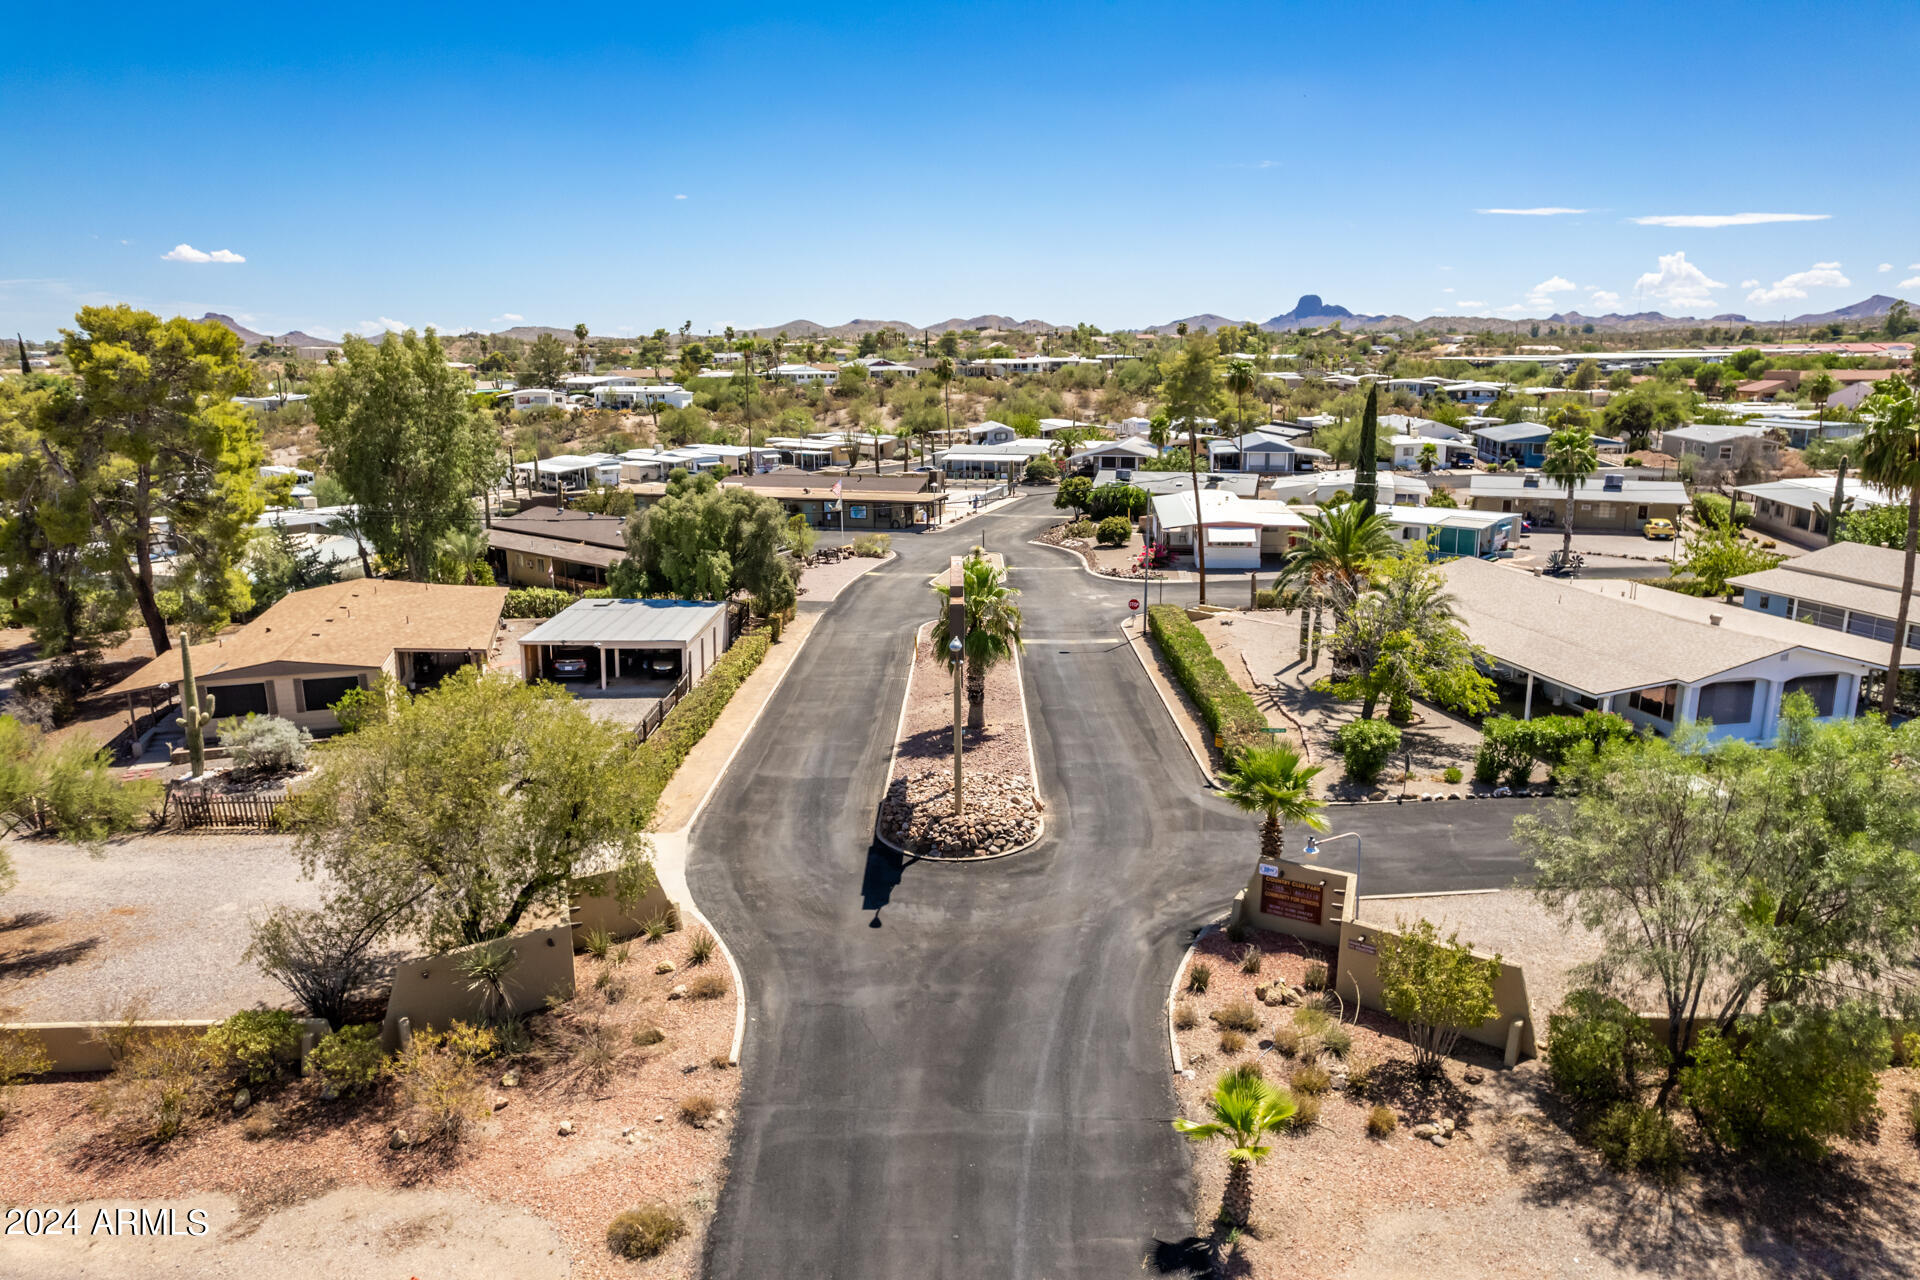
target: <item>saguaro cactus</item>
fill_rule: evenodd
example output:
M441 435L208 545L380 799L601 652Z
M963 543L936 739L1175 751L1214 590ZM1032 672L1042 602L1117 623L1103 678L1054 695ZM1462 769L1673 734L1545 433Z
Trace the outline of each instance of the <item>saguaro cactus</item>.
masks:
M190 771L193 779L204 775L204 726L213 718L211 698L203 705L199 696L193 672L187 631L183 628L180 634L179 649L182 666L182 697L183 715L176 720L186 731L187 744L190 756Z

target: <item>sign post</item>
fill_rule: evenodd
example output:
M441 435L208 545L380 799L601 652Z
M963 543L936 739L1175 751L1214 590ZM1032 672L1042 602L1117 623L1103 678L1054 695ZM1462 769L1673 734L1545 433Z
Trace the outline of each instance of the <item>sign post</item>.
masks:
M1138 598L1130 598L1128 601L1128 607L1131 613L1138 613L1141 603Z

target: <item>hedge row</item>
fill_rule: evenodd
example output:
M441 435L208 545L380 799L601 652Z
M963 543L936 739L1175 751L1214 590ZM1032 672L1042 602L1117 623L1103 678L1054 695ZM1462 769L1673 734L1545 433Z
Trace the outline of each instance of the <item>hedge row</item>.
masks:
M1230 757L1251 746L1264 745L1269 741L1266 718L1249 694L1234 682L1229 673L1180 605L1155 605L1148 609L1149 630L1178 682L1195 704L1208 728L1222 741L1224 750Z
M569 592L551 587L521 587L508 590L501 616L512 619L550 618L572 605L578 598Z
M1536 761L1556 771L1582 743L1599 750L1634 736L1633 723L1616 713L1588 710L1578 716L1546 715L1526 721L1506 716L1491 717L1483 727L1483 739L1476 757L1474 775L1476 781L1489 786L1505 776L1509 786L1525 786Z
M704 677L670 713L638 750L643 776L642 797L649 815L685 757L707 733L741 684L764 659L771 642L768 632L760 629L738 639Z

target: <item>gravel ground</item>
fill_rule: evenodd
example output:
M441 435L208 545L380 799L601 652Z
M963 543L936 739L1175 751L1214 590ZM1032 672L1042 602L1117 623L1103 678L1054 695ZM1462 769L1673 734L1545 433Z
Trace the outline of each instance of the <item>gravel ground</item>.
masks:
M697 1273L707 1218L724 1179L740 1073L723 1065L733 1033L736 991L709 1000L666 999L670 988L700 974L728 975L717 956L703 968L690 967L685 933L653 944L635 940L624 966L576 956L577 1007L591 1000L613 1027L620 1054L612 1080L597 1092L569 1087L535 1061L490 1064L487 1072L495 1111L478 1136L450 1151L432 1146L394 1153L386 1141L401 1117L390 1085L365 1099L324 1103L311 1079L262 1090L247 1119L267 1132L249 1139L246 1123L218 1113L162 1147L130 1147L114 1139L87 1106L94 1085L78 1078L22 1086L0 1139L11 1204L45 1206L106 1199L118 1205L159 1200L218 1208L220 1196L237 1200L241 1217L213 1255L156 1250L168 1262L191 1257L192 1269L168 1274L451 1276L691 1277ZM607 1224L618 1211L654 1201L680 1212L689 1232L661 1256L642 1264L615 1260L603 1242ZM548 1264L538 1223L499 1229L503 1205L530 1213L559 1237L561 1265ZM678 1103L697 1094L712 1099L722 1118L697 1129L679 1120ZM609 966L628 985L624 998L608 1006L589 993ZM248 1269L250 1235L282 1243L272 1268ZM429 1252L432 1267L361 1255L371 1227L377 1245L407 1260ZM383 1228L369 1204L421 1210ZM657 1026L666 1036L657 1046L633 1047L631 1032ZM517 1088L498 1085L510 1065L524 1073ZM652 971L663 957L679 967L665 976ZM330 1195L354 1188L372 1189L374 1197ZM0 1252L0 1276L29 1274L13 1270ZM545 1041L544 1017L535 1019L536 1045ZM575 1132L559 1136L560 1121L572 1120ZM440 1193L440 1212L422 1192ZM57 1242L80 1251L86 1239Z
M891 778L907 778L951 769L952 682L943 659L935 660L929 642L932 624L926 624L916 636L916 655L900 734L898 755ZM1031 777L1017 662L1002 662L989 669L986 680L986 728L981 733L968 732L964 738L963 765L1007 776Z
M158 834L114 841L97 857L53 841L11 839L7 847L19 877L17 888L0 900L0 1017L21 1021L110 1020L142 1000L148 1017L213 1018L259 1004L281 1007L287 994L242 960L249 916L280 904L317 905L317 883L301 879L289 837L269 834Z
M1399 919L1433 921L1443 935L1457 930L1462 940L1524 968L1538 1035L1544 1039L1547 1017L1561 1006L1567 991L1574 986L1573 969L1598 958L1602 946L1599 936L1559 920L1525 890L1506 890L1489 893L1407 898L1362 898L1359 914L1370 921L1389 925Z

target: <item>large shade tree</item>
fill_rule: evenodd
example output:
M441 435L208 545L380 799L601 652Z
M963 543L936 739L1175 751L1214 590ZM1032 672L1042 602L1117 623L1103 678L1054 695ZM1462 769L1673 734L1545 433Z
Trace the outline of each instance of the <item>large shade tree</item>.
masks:
M449 533L472 526L475 499L493 467L498 445L497 429L469 400L470 385L459 371L448 368L445 352L434 330L388 334L377 345L350 334L344 341L344 363L316 384L311 398L329 471L346 488L358 511L357 527L387 566L418 582L430 579L437 547Z
M616 594L628 596L669 595L685 599L726 600L739 591L750 594L761 614L785 613L796 597L792 562L781 554L788 541L788 520L779 501L738 487L721 488L711 473L693 477L677 470L670 478L667 494L627 523L628 557L612 569L608 581Z

